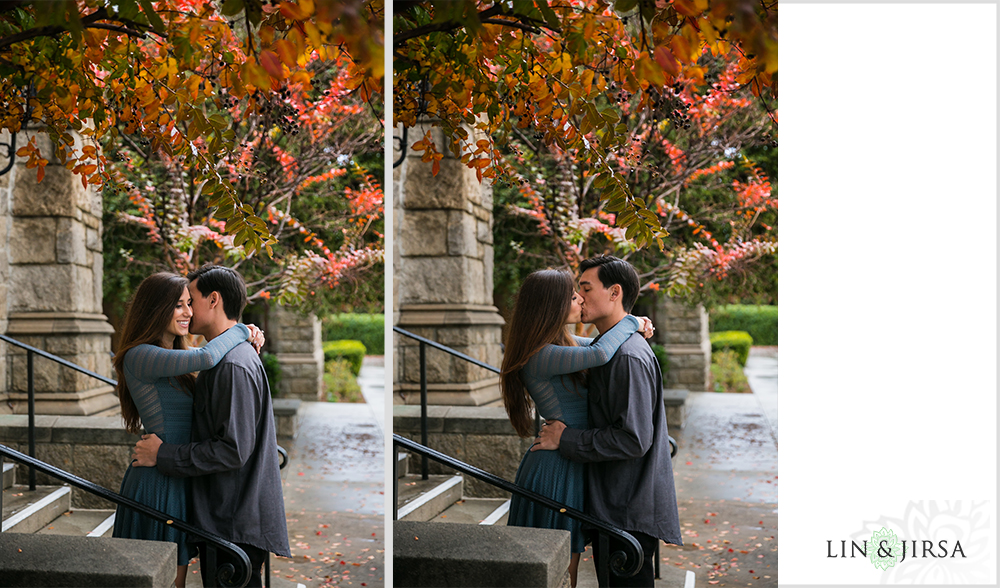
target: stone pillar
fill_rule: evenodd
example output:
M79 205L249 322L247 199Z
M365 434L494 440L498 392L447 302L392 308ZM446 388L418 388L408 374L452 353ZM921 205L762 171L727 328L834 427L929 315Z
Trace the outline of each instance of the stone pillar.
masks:
M479 183L475 172L450 155L440 130L434 130L436 146L446 155L436 176L432 175L432 165L420 160L421 153L408 150L404 164L394 170L394 212L396 227L394 277L394 308L399 309L395 319L399 327L452 348L498 368L502 359L501 328L504 322L493 302L492 188L487 181ZM464 405L484 405L500 400L496 374L429 347L426 352L429 403L435 404ZM420 403L419 344L411 338L395 335L396 362L394 403ZM407 134L410 144L425 133L429 126L418 125Z
M702 305L693 306L682 304L664 296L661 300L660 312L656 313L657 329L665 335L665 348L667 353L669 369L667 379L667 387L701 392L708 390L711 360L711 345L709 340L708 315Z
M28 171L20 161L2 180L0 219L6 226L0 230L4 237L0 265L5 291L0 290L0 306L6 314L5 334L65 359L104 376L113 377L110 354L110 334L114 331L102 311L103 260L101 235L102 201L97 191L82 186L81 179L59 164L52 145L45 134L21 133L16 140L23 146L32 135L49 162L43 182L38 183L34 169ZM36 356L35 363L36 412L40 414L91 415L114 414L118 409L118 401L111 387L85 375ZM7 409L23 414L27 409L26 352L8 344L4 354L7 372Z
M0 333L6 333L8 324L7 317L8 313L7 308L8 285L10 280L9 245L11 220L10 211L10 204L14 175L12 170L5 175L0 176ZM0 339L0 414L8 414L12 411L8 403L8 397L11 385L7 368L7 344ZM0 131L0 144L7 145L10 140L10 134L5 131ZM0 155L0 168L5 167L7 162Z
M276 396L314 401L323 399L323 388L324 356L322 348L320 322L314 313L305 314L273 304L269 309L268 324L270 344L278 360L282 375Z

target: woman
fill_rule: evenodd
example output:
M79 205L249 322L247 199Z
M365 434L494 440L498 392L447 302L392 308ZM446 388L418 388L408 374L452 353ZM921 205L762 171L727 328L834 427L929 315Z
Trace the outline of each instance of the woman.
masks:
M190 441L195 376L191 372L212 368L232 349L244 341L251 341L258 350L264 339L256 327L238 324L199 349L187 349L185 342L192 313L188 281L179 275L164 272L151 275L138 286L126 313L114 365L118 380L117 391L126 428L131 433L138 434L141 428L160 437L165 443L184 444ZM123 478L120 494L182 520L187 518L187 479L171 478L159 473L156 468L133 468L130 464ZM184 588L188 562L194 555L185 540L185 535L175 528L153 520L127 508L118 507L112 536L139 539L177 542L178 564L175 586Z
M529 275L521 287L510 324L501 370L500 383L504 404L515 430L523 437L534 437L534 421L531 411L532 402L545 420L561 420L569 427L588 428L586 383L583 370L607 363L623 342L640 328L640 320L630 314L608 331L592 346L591 339L572 337L565 325L579 323L581 314L580 297L574 292L574 280L567 272L542 269ZM514 481L519 485L578 510L583 510L584 486L584 465L564 459L557 451L527 451L522 459ZM570 530L572 556L570 567L571 584L575 587L580 554L586 546L579 522L514 494L509 511L508 525L563 529ZM652 327L643 318L644 336L651 337Z

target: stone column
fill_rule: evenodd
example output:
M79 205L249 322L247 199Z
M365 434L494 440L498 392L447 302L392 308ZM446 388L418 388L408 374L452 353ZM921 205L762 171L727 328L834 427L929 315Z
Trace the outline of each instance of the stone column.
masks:
M270 344L278 360L282 374L276 396L314 401L323 399L323 388L324 355L322 348L320 323L315 314L304 314L275 304L270 306L267 326L270 332L265 334L270 340Z
M472 170L450 155L441 132L434 129L436 146L446 155L436 176L432 175L432 165L420 160L421 153L408 150L404 163L394 171L394 211L396 226L394 277L394 308L398 309L396 323L399 327L452 348L498 368L502 359L501 328L504 322L493 302L492 188L487 181L480 183ZM496 374L429 347L426 352L428 395L430 404L483 405L499 401L499 391ZM411 339L396 334L395 403L420 403L419 344ZM422 136L431 127L419 125L409 132L408 143Z
M10 213L10 202L14 176L12 171L0 177L0 333L6 333L8 324L7 298L8 294L8 285L10 280L9 247L11 218ZM0 339L0 414L9 414L12 410L8 404L8 397L11 385L7 368L7 344ZM5 131L0 131L0 144L9 145L10 134ZM7 164L0 156L0 170Z
M702 305L692 306L678 303L665 296L661 300L660 312L656 313L657 329L665 335L665 347L668 357L669 369L667 379L667 387L697 391L708 391L711 360L711 344L709 340L708 315Z
M110 334L114 331L102 311L103 258L101 237L102 199L93 188L84 188L80 178L58 164L52 144L44 133L20 133L17 142L23 146L32 135L49 163L42 183L37 182L35 170L27 170L21 161L4 178L0 194L6 202L0 208L0 218L5 225L0 275L6 274L0 294L0 306L6 314L5 334L65 359L104 376L113 377L110 353ZM111 387L85 375L36 356L35 370L36 411L40 414L93 415L114 414L118 409L118 401ZM27 409L26 352L8 344L5 355L8 373L7 399L14 413L25 413Z

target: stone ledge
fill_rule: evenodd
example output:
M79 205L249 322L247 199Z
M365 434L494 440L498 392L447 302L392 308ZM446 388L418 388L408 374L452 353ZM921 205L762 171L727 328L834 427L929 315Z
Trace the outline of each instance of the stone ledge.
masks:
M503 435L517 436L503 407L452 406L429 405L427 410L428 420L428 432L452 434ZM420 433L420 417L421 411L419 405L393 405L393 431Z
M451 586L474 587L557 587L568 583L568 565L570 557L570 536L568 531L517 527L430 523L399 521L394 523L394 585L401 587L436 587Z
M4 533L0 535L0 573L4 586L96 587L160 588L172 584L176 573L176 545L172 543L113 538Z

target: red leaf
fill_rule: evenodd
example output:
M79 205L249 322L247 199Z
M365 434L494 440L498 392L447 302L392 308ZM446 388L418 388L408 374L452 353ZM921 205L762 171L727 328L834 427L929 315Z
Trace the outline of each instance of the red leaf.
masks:
M282 61L277 54L269 50L263 50L260 54L260 63L267 73L272 77L280 80L286 78L282 66Z
M661 45L654 50L654 57L664 72L672 77L676 77L680 72L680 64L671 51L665 46Z

